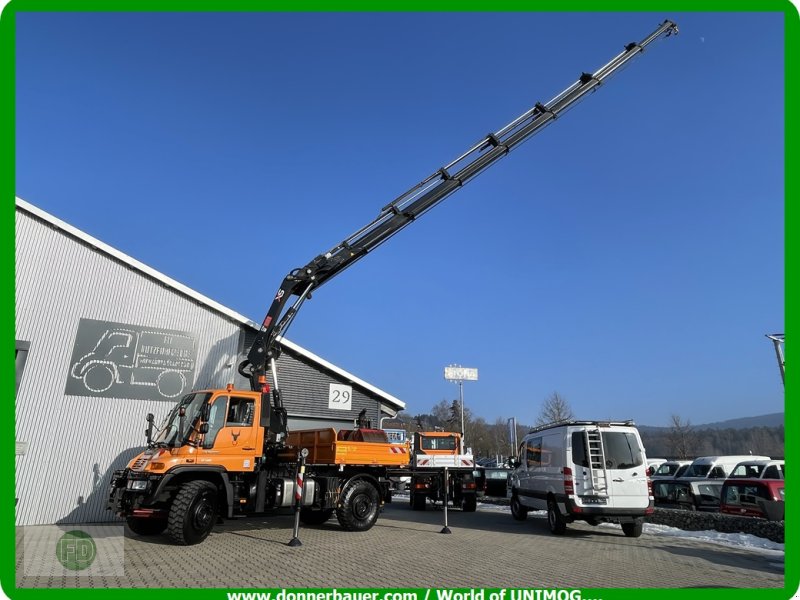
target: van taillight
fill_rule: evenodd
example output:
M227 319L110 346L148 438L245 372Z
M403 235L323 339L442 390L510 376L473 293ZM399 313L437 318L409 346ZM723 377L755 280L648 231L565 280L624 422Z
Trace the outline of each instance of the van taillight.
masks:
M648 476L647 478L647 483L648 495L651 499L654 498L653 482L652 481Z
M572 478L572 470L568 467L564 467L562 470L564 477L564 490L565 494L570 495L574 495L574 482Z

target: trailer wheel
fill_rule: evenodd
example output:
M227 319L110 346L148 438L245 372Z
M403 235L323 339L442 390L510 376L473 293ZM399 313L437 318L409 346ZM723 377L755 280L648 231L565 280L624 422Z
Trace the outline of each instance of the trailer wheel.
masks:
M307 508L301 508L300 515L300 520L307 525L321 525L329 520L333 513L333 509L314 510Z
M169 535L175 543L182 545L192 545L203 541L209 534L217 519L217 488L212 483L205 481L192 481L185 484L177 494L170 509L167 529Z
M426 504L427 498L425 494L421 493L414 493L412 492L410 496L410 501L412 510L419 511L424 511L426 508Z
M511 514L515 520L522 521L526 520L528 515L528 511L521 503L516 493L514 493L510 501Z
M470 494L462 497L462 512L475 512L477 505L477 498L475 494Z
M340 506L336 510L337 519L343 528L350 531L365 531L371 529L378 517L380 503L378 490L370 482L363 480L356 480L348 483L343 492Z
M167 520L164 519L133 517L126 517L126 523L129 529L134 533L141 536L148 536L161 534L167 528Z

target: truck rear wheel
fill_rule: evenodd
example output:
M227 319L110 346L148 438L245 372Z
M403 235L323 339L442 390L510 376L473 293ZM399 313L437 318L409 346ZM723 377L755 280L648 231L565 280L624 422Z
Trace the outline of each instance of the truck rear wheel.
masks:
M329 520L333 513L333 509L314 510L307 508L301 508L300 515L300 519L304 524L311 525L321 525Z
M161 534L167 528L167 520L164 519L133 517L127 517L126 522L129 529L134 533L141 536L148 536Z
M173 501L169 514L167 530L169 535L175 543L182 545L192 545L203 541L209 534L217 519L217 488L212 483L205 481L192 481L183 485Z
M477 498L475 494L470 494L462 497L462 512L475 512L477 505Z
M337 519L343 528L350 531L365 531L370 529L377 520L380 506L379 492L370 482L363 480L356 480L348 483L342 493L341 505L336 509Z

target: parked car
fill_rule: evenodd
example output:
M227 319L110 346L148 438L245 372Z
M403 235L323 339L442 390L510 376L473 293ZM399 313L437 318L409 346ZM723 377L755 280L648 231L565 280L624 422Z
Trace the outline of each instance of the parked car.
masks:
M785 479L784 470L784 460L761 460L751 460L743 461L736 465L729 475L729 478L742 478L759 479L763 478L770 479Z
M669 480L659 480L653 481L653 493L655 506L662 508L672 508L695 511L716 512L720 510L720 500L724 482L720 480L706 480L698 479L690 480L673 479Z
M759 517L774 521L784 520L785 509L784 496L784 479L736 479L726 480L723 486L721 496L720 512L733 515Z
M657 480L672 479L680 476L688 468L692 461L688 460L669 460L660 465L651 476L651 480Z
M646 457L639 433L633 422L567 421L534 429L524 436L512 476L511 511L514 520L525 520L530 510L546 510L548 523L552 534L563 534L568 523L580 519L595 525L603 521L619 523L626 537L641 536L644 517L653 513L653 499L646 471Z
M681 477L682 478L719 479L725 479L728 475L740 462L750 460L770 460L770 457L764 456L742 455L728 455L726 456L708 456L696 458L691 464Z
M653 475L658 467L664 463L668 461L663 458L647 458L647 467L648 475Z

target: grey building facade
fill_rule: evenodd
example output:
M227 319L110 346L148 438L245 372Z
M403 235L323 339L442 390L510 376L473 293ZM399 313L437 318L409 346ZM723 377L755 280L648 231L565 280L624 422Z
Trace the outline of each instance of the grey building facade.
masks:
M193 389L249 386L236 369L259 325L18 198L16 204L16 471L16 523L20 525L113 521L105 506L110 473L123 466L144 447L145 414L154 413L157 425L181 395ZM404 409L404 402L284 338L278 368L290 429L322 427L350 428L363 409L374 425Z

